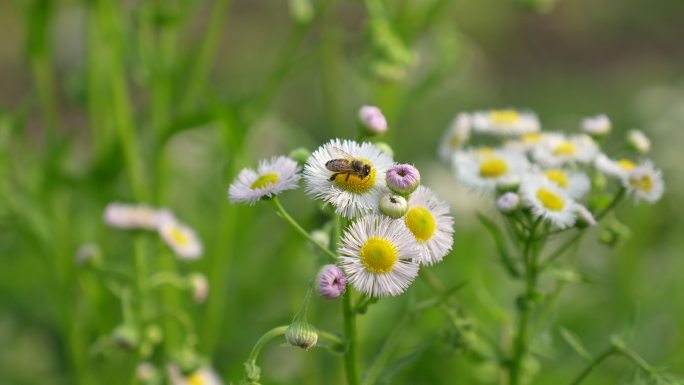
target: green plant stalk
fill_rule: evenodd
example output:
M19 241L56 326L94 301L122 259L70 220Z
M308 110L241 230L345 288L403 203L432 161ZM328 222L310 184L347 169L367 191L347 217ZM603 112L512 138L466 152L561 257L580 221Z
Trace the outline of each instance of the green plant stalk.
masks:
M344 366L348 385L359 385L359 379L356 348L356 315L353 310L352 291L351 287L348 287L343 297L343 314L344 336L347 347L344 354ZM342 219L339 215L335 215L333 231L330 246L334 251L342 235Z
M400 321L395 326L388 338L385 341L380 351L366 372L361 385L373 385L381 373L382 368L384 367L389 359L391 354L395 348L403 334L403 330L410 317L411 312L406 311L403 315Z
M289 326L290 325L282 325L274 328L268 331L264 334L258 339L250 353L246 362L250 363L255 364L259 356L261 351L265 346L268 342L275 338L285 334Z
M280 202L277 196L274 196L271 200L278 214L282 218L295 229L315 246L332 258L333 262L337 260L337 255L332 251L322 245L315 239L304 229L289 215ZM337 243L336 242L330 242L333 244Z
M612 346L606 350L591 361L577 377L572 381L570 385L577 385L581 383L594 369L594 368L600 364L606 359L612 355L617 353L616 348Z
M533 224L525 241L524 246L523 257L525 264L526 291L524 300L524 304L518 306L519 312L519 322L518 331L514 343L514 347L513 356L510 363L510 385L517 385L520 383L522 366L523 359L527 352L529 322L530 320L530 301L536 293L537 271L537 260L535 250L533 243L537 228L542 218L538 218Z

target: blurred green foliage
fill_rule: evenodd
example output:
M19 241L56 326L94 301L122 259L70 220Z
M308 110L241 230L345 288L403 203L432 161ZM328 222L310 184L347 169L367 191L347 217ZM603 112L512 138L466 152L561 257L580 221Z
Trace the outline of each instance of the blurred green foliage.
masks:
M579 336L587 350L596 354L610 344L610 335L629 329L629 344L650 362L676 373L684 373L684 305L679 294L683 292L684 188L681 169L684 117L684 51L682 47L684 3L677 0L457 1L435 0L298 1L208 0L124 1L108 0L17 0L0 2L0 219L0 384L120 384L130 382L137 361L135 355L117 351L98 353L95 342L123 322L119 303L104 285L107 280L73 264L77 248L91 241L100 247L106 266L132 273L134 248L142 248L149 271L172 269L174 261L161 244L106 227L101 219L104 206L110 201L145 202L170 208L197 230L207 249L201 262L177 265L183 272L202 271L210 277L210 301L200 307L181 295L171 299L191 309L200 347L227 381L241 378L242 365L256 339L268 328L289 322L301 304L307 283L319 264L314 253L264 205L249 208L229 205L224 192L238 170L263 158L303 146L311 149L331 137L352 137L357 107L370 102L383 108L392 129L385 139L395 148L398 161L416 163L430 185L453 204L457 230L454 252L435 270L445 283L467 283L455 296L466 313L444 314L434 309L412 318L395 352L392 377L380 377L390 384L458 384L497 383L497 373L470 332L472 325L494 335L510 333L515 287L496 263L495 244L475 217L472 206L486 210L475 197L460 193L446 168L434 161L438 139L455 112L486 107L527 107L538 112L546 128L575 130L580 117L605 111L613 120L616 137L637 126L652 136L655 162L664 169L667 192L655 207L624 205L617 215L632 233L613 250L597 242L601 230L593 230L577 251L582 278L563 293L550 325L542 325L536 361L526 364L539 370L534 384L568 383L585 365L559 330ZM308 352L272 346L263 353L264 384L343 384L344 378L338 358L318 348ZM407 304L428 291L419 281L409 294L373 305L360 321L361 367L367 366ZM633 364L610 358L584 384L630 383L635 378ZM298 219L312 229L321 224L315 205L300 193L288 193L282 198ZM339 303L313 302L308 319L331 331L341 328Z

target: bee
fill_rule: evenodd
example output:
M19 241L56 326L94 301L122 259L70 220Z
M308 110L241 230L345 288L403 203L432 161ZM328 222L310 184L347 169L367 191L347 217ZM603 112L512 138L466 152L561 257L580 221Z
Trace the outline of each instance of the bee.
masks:
M357 159L344 151L336 147L332 149L340 154L341 158L333 159L326 162L325 167L333 173L329 179L332 182L337 176L346 174L345 182L349 180L350 175L354 175L364 180L371 174L371 165L359 159Z

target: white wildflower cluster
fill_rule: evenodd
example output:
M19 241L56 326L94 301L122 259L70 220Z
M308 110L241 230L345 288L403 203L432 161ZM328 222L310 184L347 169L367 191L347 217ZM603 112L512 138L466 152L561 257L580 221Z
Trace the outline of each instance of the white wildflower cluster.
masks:
M612 126L606 114L583 119L580 124L581 131L574 133L543 131L536 115L530 112L505 109L458 114L444 135L439 147L439 157L451 164L458 182L474 191L497 197L497 206L503 213L512 214L521 209L559 229L595 224L594 217L606 209L606 195L619 199L625 192L640 200L652 203L660 198L665 189L661 173L650 160L644 158L650 148L650 142L643 132L636 130L630 131L626 140L632 152L617 158L605 154L599 144L610 133Z
M326 265L324 274L319 274L318 293L327 298L335 298L343 295L345 284L350 284L357 290L373 297L393 296L403 293L417 276L421 265L432 265L440 261L450 252L453 241L453 219L446 204L438 199L430 189L420 185L420 173L414 166L394 163L391 149L388 145L369 141L358 141L335 139L314 150L301 169L295 160L282 156L260 162L257 170L243 169L229 188L228 194L230 202L253 204L260 200L274 200L277 210L284 210L277 199L279 192L296 188L301 175L306 193L333 209L336 215L349 222L337 249L335 266ZM360 133L372 136L381 135L386 130L387 124L379 109L365 105L358 114L365 125ZM321 247L320 236L307 235L313 242ZM379 129L371 130L368 122L377 123ZM281 211L283 218L290 217Z
M118 228L156 231L166 243L180 259L192 260L197 259L202 255L203 249L202 244L193 229L179 221L176 217L170 210L157 208L143 204L128 204L115 202L107 205L104 214L104 220L107 225Z

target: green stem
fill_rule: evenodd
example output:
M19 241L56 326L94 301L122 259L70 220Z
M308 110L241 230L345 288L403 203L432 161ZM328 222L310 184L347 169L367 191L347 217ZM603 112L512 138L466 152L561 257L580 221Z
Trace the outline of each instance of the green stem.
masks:
M332 258L335 262L337 259L337 255L332 251L327 248L321 244L314 238L293 219L287 212L282 205L277 197L273 197L271 200L280 216L315 246ZM336 241L331 243L335 246Z
M345 345L345 341L337 335L323 330L317 329L317 333L319 337L320 338L327 341L339 346L343 346Z
M617 352L615 348L611 346L611 347L598 356L592 360L582 372L572 381L570 385L577 385L581 383L593 370L597 366L606 359Z
M581 239L585 232L579 232L567 240L552 253L540 264L540 270L544 269L559 257L565 253L573 244Z
M419 274L420 278L422 278L429 287L438 294L443 294L445 290L444 286L440 280L429 270L424 268L419 270Z
M536 292L537 270L537 261L533 246L536 230L542 218L538 218L531 227L524 244L523 259L525 263L526 291L523 302L518 304L519 314L519 329L514 344L514 350L512 360L510 364L510 381L511 385L519 385L521 378L522 361L527 352L528 335L531 301Z
M261 351L266 344L271 340L279 336L284 335L287 330L289 326L284 324L283 326L279 326L272 329L263 334L255 344L246 362L250 363L255 364Z
M397 323L389 337L387 338L380 351L366 373L362 381L362 385L371 385L375 383L383 368L389 359L391 354L399 341L400 337L403 336L403 329L409 319L409 315L412 312L405 312L401 320Z
M352 292L350 288L348 288L344 295L343 305L344 327L344 332L347 345L348 345L344 355L345 370L347 377L347 381L348 385L358 385L358 370L356 358L356 333L355 314L352 308Z
M610 204L603 210L599 213L597 214L595 218L597 222L599 221L617 205L622 199L625 196L626 190L624 187L621 187L617 194L614 197Z

